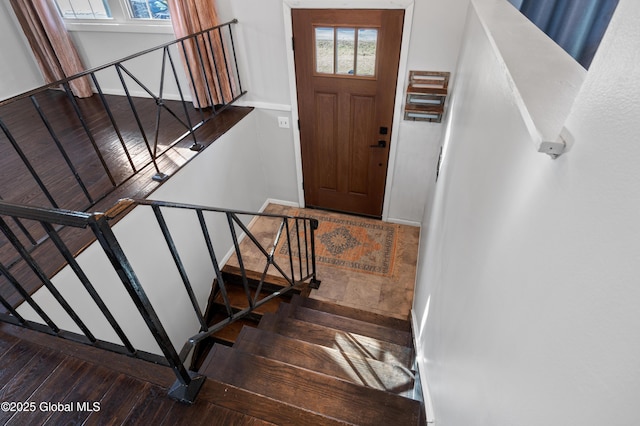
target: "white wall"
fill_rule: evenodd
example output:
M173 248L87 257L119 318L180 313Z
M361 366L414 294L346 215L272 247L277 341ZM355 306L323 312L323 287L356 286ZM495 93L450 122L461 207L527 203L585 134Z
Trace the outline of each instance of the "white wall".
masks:
M284 108L290 108L289 80L286 64L286 49L282 6L282 0L217 0L216 4L221 22L236 18L239 22L234 28L236 37L238 58L243 86L248 92L243 100L252 103L274 105ZM277 128L277 120L273 123Z
M161 45L176 39L170 28L168 33L151 32L147 33L120 31L71 30L70 32L86 69L92 69L143 51ZM162 49L122 63L130 71L147 87L155 94L159 96L163 54ZM103 92L108 94L125 95L122 85L115 69L111 67L106 70L95 73ZM163 91L163 97L167 99L180 99L179 93L173 77L170 65L167 58ZM176 65L176 70L179 75L184 97L190 101L191 97L181 63L180 57L177 49L172 47L170 51ZM148 97L146 91L126 76L126 83L131 94L137 96Z
M70 33L83 60L86 68L94 68L142 51L158 46L171 41L176 38L170 29L169 32L148 32L104 31L73 29Z
M44 83L42 76L38 69L30 49L27 41L22 32L18 22L8 0L4 0L0 2L0 77L0 101L27 91Z
M253 112L197 156L152 194L152 199L250 211L258 211L270 196L268 192L269 185L259 155L261 140L259 136L259 114ZM179 350L188 338L200 330L186 292L151 209L141 205L114 226L113 230L175 346ZM76 258L94 285L137 348L159 354L158 348L99 246L94 244ZM206 306L214 276L213 269L195 212L171 210L164 214L203 312ZM53 278L54 283L99 339L120 343L105 320L96 314L96 309L72 271L66 268ZM225 216L221 214L205 215L219 263L233 247ZM33 296L36 301L54 312L52 318L63 329L80 332L52 298L46 289L41 289ZM37 316L28 306L24 305L18 310L28 318L38 320ZM245 224L252 218L243 216ZM184 155L191 155L187 149Z
M640 130L639 35L640 4L632 0L622 0L565 125L576 140L570 151L556 160L537 152L516 101L517 94L476 15L469 20L453 97L447 157L436 190L428 234L422 238L414 310L418 336L421 371L429 386L437 425L632 425L640 422L637 400L640 390L638 362L640 323L638 275L640 271L639 215L640 209L640 146L636 140Z
M402 120L398 129L398 147L391 190L386 196L387 217L391 220L413 223L420 222L425 210L430 211L434 188L436 167L441 144L441 135L445 123L416 122ZM438 1L415 1L412 29L407 62L407 74L399 77L405 88L408 80L408 72L412 70L431 71L448 71L452 73L452 83L455 79L455 71L457 58L461 42L468 0Z
M256 117L259 149L254 155L259 155L264 172L267 178L268 191L270 198L293 203L297 203L297 184L295 168L290 166L295 162L292 130L272 125L277 122L279 116L288 118L291 126L295 125L291 120L291 115L290 111L273 110L261 108L257 108L253 111Z

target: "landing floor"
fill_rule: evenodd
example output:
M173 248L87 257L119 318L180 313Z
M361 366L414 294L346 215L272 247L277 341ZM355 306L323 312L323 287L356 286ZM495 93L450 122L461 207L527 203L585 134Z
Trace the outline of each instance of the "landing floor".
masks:
M264 213L316 217L320 223L316 239L318 255L318 277L322 282L319 290L312 290L310 297L402 319L409 319L413 298L420 228L410 226L387 223L378 220L343 214L311 209L301 209L270 203ZM269 218L260 218L252 224L251 231L267 248L280 222ZM249 269L263 271L266 258L246 238L242 244L243 261ZM276 260L286 264L282 249L279 245L276 251ZM237 259L233 256L228 263L237 266ZM278 274L272 267L268 273Z

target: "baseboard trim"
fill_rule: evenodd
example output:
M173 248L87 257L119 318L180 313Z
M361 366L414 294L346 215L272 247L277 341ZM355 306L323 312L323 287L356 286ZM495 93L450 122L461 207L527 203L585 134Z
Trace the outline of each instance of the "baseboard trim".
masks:
M421 391L422 395L418 395L421 401L423 401L426 419L427 424L431 426L435 425L435 420L434 411L428 384L422 375L427 371L426 366L424 363L424 357L419 356L417 336L417 331L419 330L417 321L414 310L412 308L411 315L412 333L415 357L416 369L416 380L419 384L416 389L417 390Z
M392 218L388 218L387 217L386 222L416 227L421 227L421 223L416 221L411 221L402 219Z
M287 200L273 199L269 198L268 200L267 198L266 204L276 204L289 207L298 208L301 206L298 202L286 201Z
M236 102L237 105L242 106L252 107L257 109L261 109L279 111L288 112L292 111L291 105L287 104L280 104L265 102L261 102L241 100Z
M268 198L262 205L258 210L259 213L263 213L269 204L276 204L296 208L300 207L298 203L284 200ZM235 253L235 248L232 246L219 263L222 268ZM246 227L250 229L254 224L256 220L258 220L259 216L254 216ZM243 232L238 235L238 243L240 244L246 236L246 233Z
M224 256L219 263L220 268L223 268L229 260L235 253L235 248L232 244L232 246L229 250ZM239 245L242 241L246 236L246 235L243 231L238 237L238 243Z

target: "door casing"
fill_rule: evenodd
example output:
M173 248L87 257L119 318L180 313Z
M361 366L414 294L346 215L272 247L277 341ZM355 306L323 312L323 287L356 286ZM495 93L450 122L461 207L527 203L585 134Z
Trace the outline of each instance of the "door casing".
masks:
M388 141L392 135L393 114L404 13L403 9L337 9L293 9L293 19L298 97L305 197L305 205L381 218L386 180L389 149ZM370 76L356 75L358 61L352 60L353 75L343 75L335 70L328 72L317 72L315 67L316 55L314 28L318 25L339 30L345 26L351 28L375 28L376 35L375 50L376 61ZM334 56L338 54L340 42L333 42L332 51ZM354 40L357 33L353 30Z
M291 10L297 8L330 9L404 9L405 14L395 97L394 115L392 127L389 156L382 216L382 220L387 221L389 217L389 207L392 194L393 179L398 145L399 126L402 115L401 110L404 95L405 77L408 73L407 68L408 51L413 17L413 8L414 0L367 0L348 2L337 0L283 0L283 8L285 31L285 40L287 47L287 59L291 104L292 121L297 124L298 116L298 109L295 64L292 46L292 40L293 34ZM300 139L300 133L295 123L293 129L294 145L298 193L298 204L303 207L305 203L302 169L302 161Z

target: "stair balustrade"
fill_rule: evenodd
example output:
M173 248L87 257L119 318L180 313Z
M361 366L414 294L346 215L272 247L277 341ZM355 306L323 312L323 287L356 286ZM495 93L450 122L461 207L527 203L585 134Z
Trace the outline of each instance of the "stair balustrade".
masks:
M204 379L186 367L186 362L195 345L228 324L244 317L266 302L302 285L317 287L320 283L316 275L315 233L318 225L317 219L223 209L159 201L124 199L105 213L93 213L20 205L0 200L0 231L31 274L53 297L56 307L45 306L22 282L23 277L0 262L0 305L0 321L20 326L171 367L178 379L169 392L170 397L192 404ZM178 351L167 330L167 317L180 318L191 314L187 312L162 312L152 303L150 295L156 284L143 281L130 260L131 254L123 248L122 237L117 238L111 223L124 215L140 211L154 219L157 226L147 223L144 230L153 229L153 235L142 234L131 237L164 242L181 283L171 282L172 292L186 294L191 304L200 331L187 339L183 347ZM78 252L69 246L65 238L68 229L91 232L160 349L162 356L137 348L135 340L129 337L121 321L116 318L112 293L116 285L112 279L107 291L101 290L90 276L96 276L78 261ZM192 271L185 260L189 253L176 241L184 227L176 225L176 213L180 219L179 224L188 220L189 229L200 229L200 235L189 235L189 239L201 241L199 247L206 250L213 276L217 290L222 294L227 312L226 319L210 326L205 321L190 275ZM39 224L46 233L51 245L47 251L62 257L95 306L74 307L36 257L27 249L28 237L22 230L26 222L29 228ZM220 260L214 247L217 238L223 238L220 223L224 223L231 241L227 248L237 257L249 306L240 312L234 312L226 296L225 282L220 270ZM256 288L250 288L243 261L243 246L256 247L264 258L262 277ZM268 244L264 244L264 236L253 235L245 222L253 217L267 217L280 223L277 231ZM120 342L115 343L99 337L93 330L90 317L103 316ZM277 274L286 280L288 286L265 296L262 286L269 274ZM63 330L54 318L53 309L59 314L61 308L81 332ZM28 318L16 301L6 296L8 289L16 293L33 312L37 319Z
M237 19L143 51L40 87L0 102L0 200L16 204L84 211L100 208L98 203L109 206L118 198L126 196L144 197L145 190L154 186L142 181L150 178L160 183L190 158L176 150L183 147L198 152L209 141L210 133L196 135L198 129L206 130L219 125L202 126L226 110L244 94L237 63L233 32ZM15 218L11 221L18 227L17 232L25 238L24 249L29 253L45 250L41 244L49 244L49 235L40 227L28 227ZM9 270L23 258L18 256L11 259L7 241L0 236L0 259ZM73 83L81 79L88 80L94 94L80 99L73 94ZM77 240L76 247L87 243Z
M0 168L4 171L0 185L0 199L20 203L86 211L145 168L154 167L153 180L164 181L168 176L162 169L159 160L174 147L187 138L192 138L191 150L198 151L204 147L196 138L196 130L223 111L245 94L240 79L232 28L237 19L48 84L0 102ZM94 95L84 98L75 97L71 84L78 79L88 79ZM57 162L56 180L52 181L45 163ZM23 191L17 192L8 184L18 180ZM24 202L26 189L29 193L28 202ZM64 180L64 185L56 184Z

